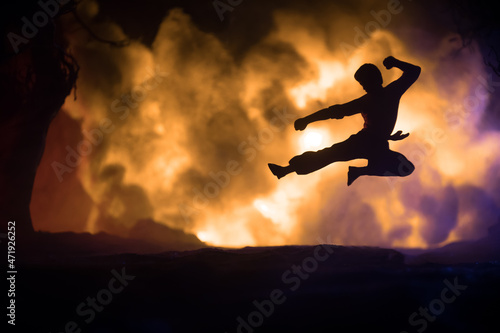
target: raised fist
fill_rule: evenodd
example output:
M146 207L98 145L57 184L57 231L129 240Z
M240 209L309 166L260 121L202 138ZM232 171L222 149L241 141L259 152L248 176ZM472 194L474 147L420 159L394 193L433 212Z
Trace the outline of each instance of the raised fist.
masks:
M390 57L385 58L383 62L383 64L388 70L394 67L397 60L392 56L388 56Z

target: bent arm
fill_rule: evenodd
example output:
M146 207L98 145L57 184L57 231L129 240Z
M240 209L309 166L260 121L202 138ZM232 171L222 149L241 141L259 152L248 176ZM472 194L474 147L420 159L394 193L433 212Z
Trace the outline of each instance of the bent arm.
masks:
M402 76L390 85L395 86L401 90L401 94L405 92L418 78L421 72L421 67L405 62L390 56L384 60L384 64L388 70L394 67L398 68L403 71Z

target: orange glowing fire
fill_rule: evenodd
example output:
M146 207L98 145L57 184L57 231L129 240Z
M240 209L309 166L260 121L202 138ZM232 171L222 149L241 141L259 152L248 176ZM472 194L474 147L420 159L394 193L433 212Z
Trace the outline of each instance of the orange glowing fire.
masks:
M149 91L137 108L131 108L129 118L115 122L116 129L106 137L99 156L90 156L78 171L80 180L95 206L87 224L87 230L95 232L104 190L96 176L106 165L119 164L126 169L121 189L139 186L153 207L155 220L191 232L210 245L236 247L252 245L277 245L310 243L331 229L337 244L352 244L351 219L366 219L379 233L376 240L367 230L359 230L361 246L367 243L407 247L430 247L422 233L427 217L407 198L410 191L416 202L424 194L432 195L445 185L482 184L489 151L498 149L498 138L485 134L484 139L471 145L469 138L474 122L463 122L464 126L452 129L445 116L451 106L463 100L469 90L457 84L454 97L439 89L433 75L434 63L427 58L416 58L406 50L404 42L388 31L377 31L348 57L327 47L325 39L310 32L281 13L276 14L276 28L261 45L286 43L302 58L301 66L296 66L284 57L277 60L265 55L250 52L239 67L216 38L199 30L184 12L173 10L162 24L152 50L138 43L110 56L128 56L132 63L120 65L124 76L119 91L126 91L145 78L144 68L156 65L171 75L157 89ZM331 105L347 102L365 93L353 78L354 71L364 62L373 62L381 68L386 85L401 74L395 69L387 72L380 62L392 52L399 58L421 65L423 70L420 80L402 97L396 130L412 133L405 141L391 143L391 147L405 154L416 166L416 172L406 179L363 177L349 189L345 184L348 163L338 163L306 176L290 175L276 182L265 166L269 162L285 164L290 157L308 150L318 150L345 139L360 130L362 121L359 115L312 125L303 132L294 132L292 119L284 128L275 127L265 116L272 106L267 105L277 81L291 105L282 105L300 117ZM77 102L68 100L65 109L76 118L85 118L84 127L88 131L101 119L109 116L111 103L116 96L102 97L83 82ZM468 56L470 77L483 74L481 57L472 54ZM192 45L191 39L202 40L196 53L186 58L181 52L183 45ZM115 202L112 212L118 219L128 204L124 202ZM237 161L240 173L229 174L226 165L231 160ZM439 244L454 240L453 233ZM181 214L179 206L188 207L187 213ZM353 161L350 165L363 165L364 161ZM457 227L469 221L460 218ZM395 237L396 230L406 230ZM336 219L329 220L332 210ZM265 133L261 139L254 133ZM201 152L194 142L204 147ZM437 140L436 131L443 133Z

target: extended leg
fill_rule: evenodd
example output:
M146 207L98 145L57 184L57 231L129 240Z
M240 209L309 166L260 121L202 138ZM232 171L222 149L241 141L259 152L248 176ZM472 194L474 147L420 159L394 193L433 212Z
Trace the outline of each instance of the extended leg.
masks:
M314 152L310 151L294 157L289 161L289 165L285 166L281 166L274 164L268 164L269 167L273 174L278 177L278 179L283 177L290 173L295 172L302 175L311 173L337 161L346 161L363 157L363 155L358 148L359 145L355 136L352 136L345 141L333 145L333 146Z
M268 163L268 166L272 173L279 179L289 174L290 173L294 172L294 171L290 165L289 165L285 167L270 163Z

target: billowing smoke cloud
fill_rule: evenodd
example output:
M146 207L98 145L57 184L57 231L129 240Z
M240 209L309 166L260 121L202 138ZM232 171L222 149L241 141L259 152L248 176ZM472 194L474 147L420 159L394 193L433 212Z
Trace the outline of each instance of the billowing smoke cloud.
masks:
M76 101L68 100L63 111L81 124L82 133L68 141L56 140L48 142L47 152L68 145L64 154L46 156L43 162L63 180L44 194L55 198L64 185L71 181L81 187L92 202L85 224L85 230L115 232L132 227L137 219L150 217L161 223L195 233L203 240L216 245L236 246L317 243L320 238L337 244L428 247L456 240L482 237L499 218L498 164L495 160L499 133L493 130L483 130L480 125L497 85L484 67L481 55L469 48L464 48L445 20L428 19L442 13L441 8L393 1L367 1L359 5L345 2L318 1L311 5L296 3L245 3L226 14L235 29L219 33L207 32L182 9L172 9L166 14L151 45L132 40L130 46L118 49L88 38L85 31L74 29L70 38L81 69ZM296 154L325 147L345 139L362 128L361 116L311 125L304 133L294 132L292 123L295 119L329 105L347 102L364 94L352 75L361 64L372 61L382 69L381 62L388 54L419 65L424 69L417 83L403 96L397 128L412 133L407 140L391 143L391 148L404 154L417 166L415 173L404 179L363 177L350 187L346 186L347 165L364 165L364 160L335 164L308 176L291 175L277 182L267 168L267 162L284 164ZM127 37L115 23L95 23L92 28L109 39L122 39ZM85 19L91 21L100 10L96 3L88 2L80 9ZM266 27L244 33L260 20L256 17L250 21L244 13L261 13ZM383 70L384 82L389 83L400 75L397 69ZM39 218L38 225L50 230L64 230L60 222L46 223ZM77 206L78 195L69 196L63 207ZM69 151L85 152L72 159L73 167L67 163ZM54 170L54 160L62 165ZM219 20L215 12L210 19Z

